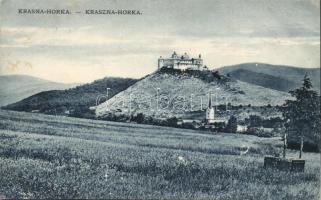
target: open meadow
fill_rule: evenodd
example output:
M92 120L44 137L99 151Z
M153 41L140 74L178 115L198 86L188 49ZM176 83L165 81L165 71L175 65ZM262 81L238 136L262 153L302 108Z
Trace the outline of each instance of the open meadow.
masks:
M264 155L273 155L282 151L282 143L281 138L260 138L255 136L223 133L213 134L209 132L155 126L84 119L0 110L0 197L11 198L162 198L261 199L320 199L320 154L314 153L304 153L303 157L306 161L305 173L291 173L284 171L276 171L263 168ZM296 156L298 152L290 151L289 156Z

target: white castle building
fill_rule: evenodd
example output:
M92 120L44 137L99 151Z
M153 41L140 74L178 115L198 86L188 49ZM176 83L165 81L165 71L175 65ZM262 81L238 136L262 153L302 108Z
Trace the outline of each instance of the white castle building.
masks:
M161 69L162 67L166 67L168 68L184 70L188 69L193 70L200 70L203 65L203 60L200 54L198 58L190 58L185 52L183 55L179 55L174 51L170 58L162 58L162 55L158 60L158 69Z

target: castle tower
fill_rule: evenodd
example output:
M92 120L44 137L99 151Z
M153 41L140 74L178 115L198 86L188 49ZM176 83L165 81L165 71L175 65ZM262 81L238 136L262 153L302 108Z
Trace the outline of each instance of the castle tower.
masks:
M206 117L206 123L209 124L213 124L215 121L215 111L212 105L211 96L210 94L209 99L209 104L207 109L206 110L206 114L205 119Z
M161 55L160 58L158 60L158 71L164 64L164 60Z

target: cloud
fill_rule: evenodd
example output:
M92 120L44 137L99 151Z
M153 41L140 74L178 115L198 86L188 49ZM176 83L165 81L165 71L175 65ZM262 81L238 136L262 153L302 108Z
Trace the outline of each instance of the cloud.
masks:
M311 4L317 8L318 9L320 9L320 0L310 0Z
M4 0L2 4L2 26L24 27L24 26L53 28L57 27L76 28L90 26L97 28L102 27L116 35L141 33L140 34L162 35L168 33L182 35L188 35L198 37L221 36L236 36L241 35L250 36L304 36L320 34L320 12L317 6L319 5L318 0L283 0L279 1L275 0L269 1L247 0L242 1L234 0L201 0L197 1L191 0L178 1L164 0L158 0L154 1L142 0L135 1L135 4L128 0L118 1L105 1L101 0L87 1L67 1L63 2L55 0L49 1L36 0L28 3L24 1L18 0L14 2ZM60 8L69 9L75 11L83 11L87 9L138 9L143 12L143 16L129 16L81 15L59 16L17 15L17 8Z
M17 59L32 60L33 65L37 66L42 66L47 62L46 66L57 67L56 64L65 66L65 71L75 68L93 68L94 65L99 68L114 69L118 69L118 73L124 76L126 71L127 76L138 77L142 76L155 70L157 58L161 55L166 57L174 50L182 53L187 52L193 56L202 54L206 64L211 67L217 67L230 64L236 64L241 62L258 61L279 64L285 64L311 67L312 66L318 66L318 57L317 53L320 52L320 42L318 37L277 38L263 37L246 38L244 37L224 37L206 38L202 39L186 37L175 37L169 36L168 38L148 37L136 40L134 36L118 42L117 39L98 40L80 41L76 44L71 40L61 41L61 39L56 40L48 34L48 41L43 39L42 42L38 41L37 44L32 43L27 47L22 48L15 46L25 44L18 40L13 44L4 48L9 55L14 55L14 58L10 56L6 56L4 60L13 62ZM100 38L93 34L85 36L84 32L77 35L84 35L84 38ZM297 59L298 57L309 58L308 60L302 59ZM295 54L297 58L293 59L291 54ZM45 63L41 58L47 58ZM132 71L134 65L136 70ZM117 70L111 73L116 74ZM65 62L57 62L57 60ZM48 63L56 63L55 65Z
M140 0L133 4L129 1L65 1L33 1L29 4L19 0L14 2L3 0L1 9L0 52L0 74L6 74L11 73L5 69L8 64L22 61L30 63L34 68L30 71L22 70L18 73L24 73L63 82L80 82L92 80L107 75L139 77L152 72L156 69L157 58L161 55L166 57L174 50L182 53L187 52L193 56L202 54L205 62L211 68L244 62L262 62L309 67L315 67L320 66L320 13L317 2L312 0L307 1L299 0L266 1L248 0L241 1L235 0L226 1L222 0L211 1L207 0L194 1L190 0L178 1L154 1ZM137 17L115 16L86 16L82 15L60 16L40 16L34 15L26 16L16 15L17 8L69 8L74 10L120 8L131 8L143 10L143 15ZM53 70L52 74L47 72Z

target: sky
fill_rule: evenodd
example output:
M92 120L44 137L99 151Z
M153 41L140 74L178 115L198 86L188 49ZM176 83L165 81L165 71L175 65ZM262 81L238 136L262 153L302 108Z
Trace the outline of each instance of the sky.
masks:
M71 83L84 83L108 76L127 77L139 78L156 70L158 56L169 57L174 50L181 54L186 52L190 55L195 57L201 54L205 64L212 69L235 64L251 62L259 62L310 68L315 67L320 67L320 0L314 0L174 0L136 0L134 4L132 0L68 0L64 1L52 0L0 0L0 75L19 74L29 75L58 82ZM122 9L139 10L143 15L84 15L86 9ZM18 9L68 9L73 12L69 15L26 15L18 14Z

